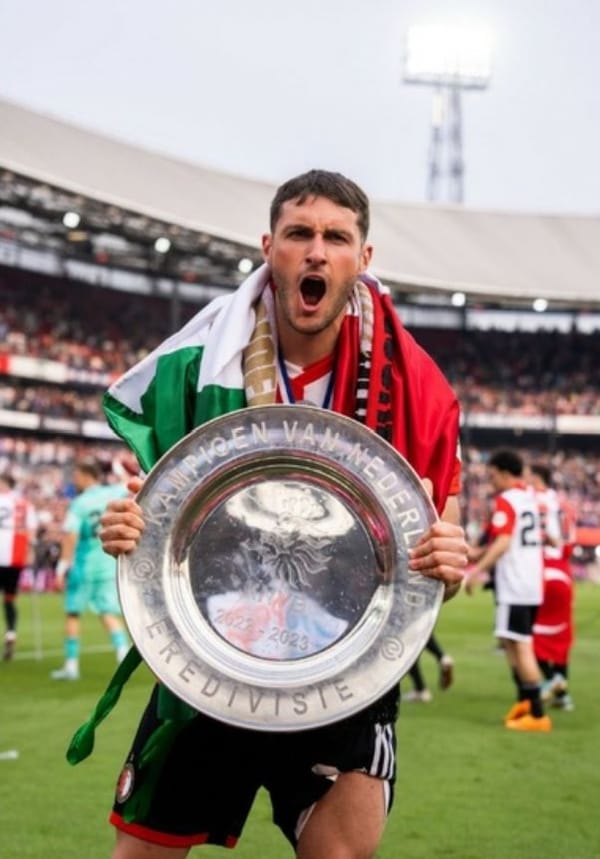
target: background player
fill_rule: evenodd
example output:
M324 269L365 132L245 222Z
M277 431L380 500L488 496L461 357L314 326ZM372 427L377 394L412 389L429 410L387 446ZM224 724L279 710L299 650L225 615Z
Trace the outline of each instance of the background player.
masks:
M424 649L432 654L437 661L439 673L438 678L439 687L443 692L451 686L454 678L454 659L445 652L436 636L432 633L425 645ZM426 683L420 664L420 656L407 673L413 684L413 688L402 695L402 701L427 703L433 700L433 696Z
M32 556L37 520L33 506L15 490L15 481L9 474L0 474L0 588L3 593L3 606L5 625L3 656L4 661L12 659L16 643L18 618L17 597L20 577L24 567L32 561Z
M536 613L543 596L543 565L539 511L534 491L523 480L523 461L515 451L498 449L489 459L488 470L491 482L497 493L490 529L491 544L480 549L478 559L465 578L467 592L471 594L473 583L495 565L496 637L501 640L517 689L517 702L505 716L505 726L510 729L524 731L551 731L551 721L544 711L541 696L541 673L534 654L532 636Z
M116 561L103 552L98 533L100 517L111 499L126 497L127 489L121 484L103 485L100 481L102 466L94 460L85 459L78 462L74 471L74 483L79 494L70 505L65 519L60 561L57 566L57 584L59 588L65 587L65 630L64 649L65 661L63 667L51 672L51 678L59 680L77 680L80 674L80 654L81 614L88 609L97 614L109 635L119 663L128 651L128 640L122 619L116 580Z

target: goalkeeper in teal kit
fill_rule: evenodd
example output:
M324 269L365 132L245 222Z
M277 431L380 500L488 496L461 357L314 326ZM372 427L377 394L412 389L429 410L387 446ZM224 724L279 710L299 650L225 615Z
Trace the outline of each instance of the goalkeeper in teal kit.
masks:
M98 535L99 519L110 500L127 496L128 492L122 484L101 484L102 469L98 463L88 458L75 464L74 483L79 494L70 504L63 526L61 557L57 567L57 584L64 592L65 617L64 666L50 673L54 680L77 680L80 675L81 617L86 610L97 614L108 634L118 662L124 658L129 647L127 634L122 619L116 579L116 560L104 552Z

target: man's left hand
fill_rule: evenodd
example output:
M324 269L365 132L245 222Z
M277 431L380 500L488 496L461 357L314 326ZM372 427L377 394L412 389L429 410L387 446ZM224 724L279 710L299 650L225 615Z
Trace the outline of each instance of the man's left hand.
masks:
M429 528L409 553L409 568L414 571L418 571L424 576L441 580L446 586L446 599L455 594L460 588L468 562L468 548L463 527L439 519Z

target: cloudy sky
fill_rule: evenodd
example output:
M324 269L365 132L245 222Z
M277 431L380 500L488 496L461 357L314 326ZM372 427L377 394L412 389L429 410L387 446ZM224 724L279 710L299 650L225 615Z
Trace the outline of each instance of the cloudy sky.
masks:
M425 201L432 92L429 88L402 83L406 32L411 25L476 23L491 28L494 42L492 79L487 90L462 93L465 205L482 209L600 214L600 50L600 0L304 0L300 4L281 0L78 0L0 0L0 97L126 141L210 167L275 182L313 166L340 170L357 179L374 198L406 202Z

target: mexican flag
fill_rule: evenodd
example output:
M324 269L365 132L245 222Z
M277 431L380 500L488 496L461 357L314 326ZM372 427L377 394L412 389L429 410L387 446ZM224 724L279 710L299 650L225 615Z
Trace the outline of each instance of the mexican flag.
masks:
M210 419L243 407L246 403L242 365L242 353L249 341L255 326L255 304L269 282L270 268L263 264L231 294L215 299L198 313L179 331L165 341L111 386L104 396L103 404L109 425L134 451L142 467L147 473L160 457L194 428Z

